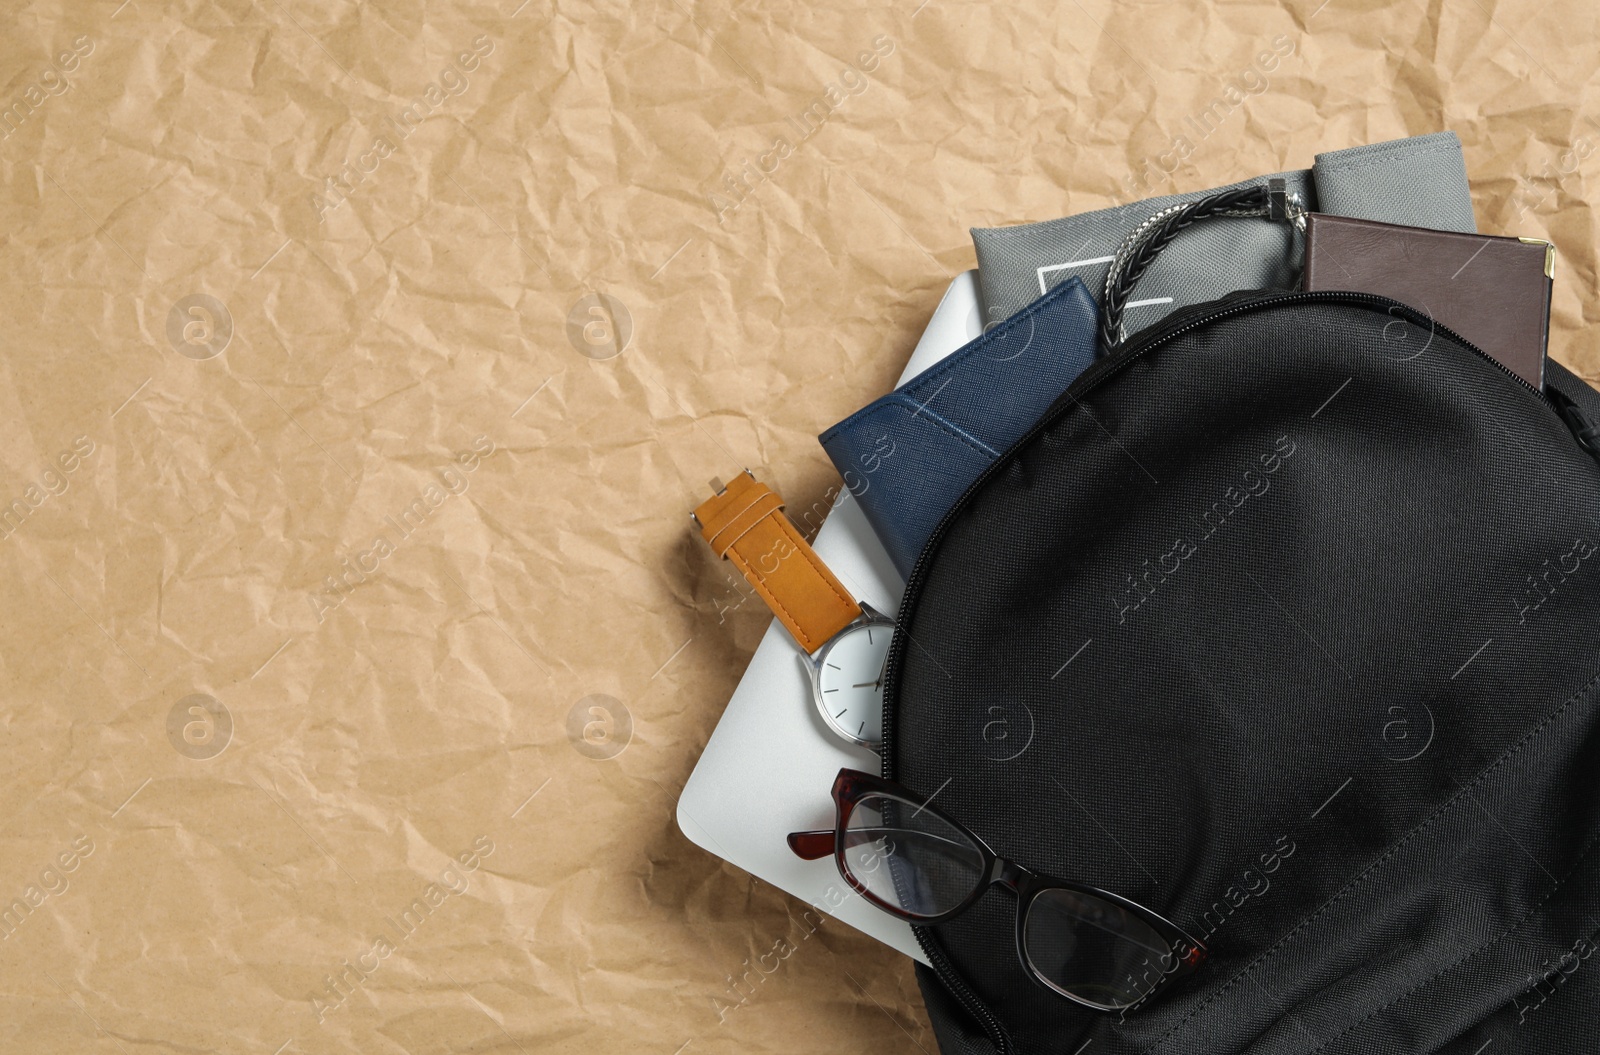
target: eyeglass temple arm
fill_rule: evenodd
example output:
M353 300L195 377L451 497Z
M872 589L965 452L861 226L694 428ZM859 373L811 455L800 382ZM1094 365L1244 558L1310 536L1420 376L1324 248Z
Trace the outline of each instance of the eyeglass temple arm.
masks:
M786 837L790 849L799 857L806 860L816 860L832 856L835 850L835 832L832 830L818 831L792 832Z

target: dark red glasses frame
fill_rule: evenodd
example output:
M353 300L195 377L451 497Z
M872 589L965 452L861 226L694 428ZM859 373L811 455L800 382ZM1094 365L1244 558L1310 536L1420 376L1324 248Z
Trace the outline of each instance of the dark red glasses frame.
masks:
M924 925L943 923L970 909L990 887L999 884L1017 895L1016 934L1017 955L1029 976L1046 989L1092 1009L1102 1011L1126 1011L1141 1004L1197 969L1206 957L1206 949L1174 923L1140 904L1099 888L1043 875L996 854L980 837L936 807L929 805L926 797L891 781L860 771L841 768L831 789L838 813L835 830L794 832L786 838L791 850L805 861L833 857L841 877L859 894L876 907L910 923ZM1108 1006L1072 994L1050 983L1035 967L1026 949L1026 921L1029 908L1039 895L1054 888L1101 899L1132 914L1152 929L1173 953L1173 964L1163 969L1163 976L1136 1000L1122 1006ZM983 865L974 890L956 906L937 915L920 916L878 897L851 873L845 855L845 834L857 804L869 795L884 795L933 814L969 839L983 857Z

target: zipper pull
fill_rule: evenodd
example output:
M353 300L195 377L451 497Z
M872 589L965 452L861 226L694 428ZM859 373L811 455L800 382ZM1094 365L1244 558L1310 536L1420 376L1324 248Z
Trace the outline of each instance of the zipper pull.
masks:
M1552 386L1546 386L1545 393L1579 443L1596 461L1600 463L1600 424L1592 423L1574 401Z

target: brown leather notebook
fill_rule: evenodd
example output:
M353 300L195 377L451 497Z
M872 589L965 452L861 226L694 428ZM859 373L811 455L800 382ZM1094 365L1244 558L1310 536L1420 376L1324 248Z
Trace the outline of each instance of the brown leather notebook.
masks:
M1542 389L1547 346L1555 247L1544 240L1448 232L1314 213L1307 215L1306 261L1303 278L1304 290L1349 290L1385 295L1420 310L1474 344L1531 385Z

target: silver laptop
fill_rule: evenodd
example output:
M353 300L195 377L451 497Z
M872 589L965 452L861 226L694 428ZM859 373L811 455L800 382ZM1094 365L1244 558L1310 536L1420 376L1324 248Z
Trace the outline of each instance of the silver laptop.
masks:
M680 797L676 818L683 833L699 846L920 961L927 962L908 925L867 904L845 885L832 860L802 861L789 850L785 836L790 832L833 826L832 781L842 766L879 773L879 757L866 749L847 744L823 727L793 640L775 619L763 638ZM897 613L904 585L848 489L843 489L813 543L816 552L857 598L890 615ZM951 283L897 383L903 383L982 334L976 271L966 271Z

